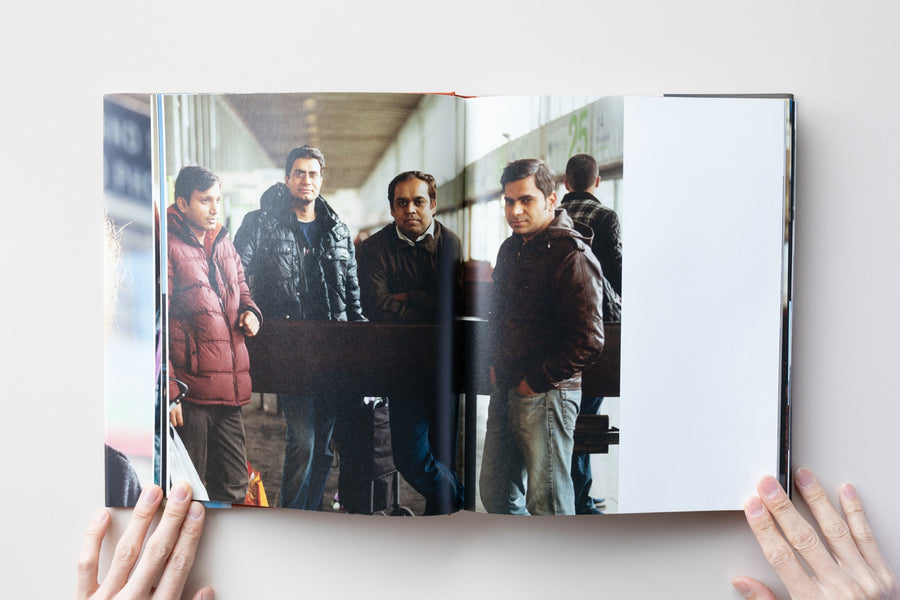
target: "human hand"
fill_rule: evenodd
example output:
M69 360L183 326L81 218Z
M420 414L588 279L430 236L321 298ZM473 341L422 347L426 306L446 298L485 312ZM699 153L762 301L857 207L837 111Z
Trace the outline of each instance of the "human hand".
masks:
M813 527L802 518L775 478L766 475L758 484L759 497L752 497L744 504L746 518L767 560L771 564L793 599L900 599L896 579L878 549L855 488L849 483L841 488L839 496L844 518L838 513L811 471L802 468L795 474L795 484L814 517L828 545L823 544ZM731 583L744 597L753 600L775 600L775 594L759 581L746 577L737 577ZM811 576L798 558L798 554L809 567Z
M259 330L260 324L256 314L249 310L242 312L237 323L247 337L254 337Z
M110 567L102 583L98 583L98 569L101 546L111 522L111 514L106 510L101 511L90 524L78 559L77 600L93 600L118 598L162 600L180 598L188 575L192 566L205 518L205 509L200 502L191 502L192 493L189 484L178 482L173 489L159 523L149 539L142 553L141 548L152 520L162 500L162 490L154 485L145 489L140 497L127 527L117 544ZM212 588L204 587L193 596L193 600L212 600L214 596Z
M170 423L174 426L179 427L183 426L183 413L181 404L177 404L169 410Z
M536 394L529 385L525 379L521 379L523 380L517 385L517 393L521 396L532 396Z

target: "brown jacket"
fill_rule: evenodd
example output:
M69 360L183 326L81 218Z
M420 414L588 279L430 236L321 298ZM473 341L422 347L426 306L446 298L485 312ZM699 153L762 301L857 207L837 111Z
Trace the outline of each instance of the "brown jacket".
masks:
M534 392L544 392L553 389L580 389L582 369L597 360L604 346L602 306L602 276L598 261L590 250L591 234L589 227L572 221L564 210L557 209L556 216L547 228L526 244L519 234L514 234L501 245L493 275L491 322L494 365L498 382L503 388L515 386L524 378Z

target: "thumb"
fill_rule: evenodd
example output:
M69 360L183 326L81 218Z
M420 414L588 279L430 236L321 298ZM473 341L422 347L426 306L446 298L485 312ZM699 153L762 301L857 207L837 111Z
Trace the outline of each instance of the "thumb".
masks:
M740 576L733 579L732 582L733 587L745 598L749 600L777 600L775 595L766 585L752 578Z

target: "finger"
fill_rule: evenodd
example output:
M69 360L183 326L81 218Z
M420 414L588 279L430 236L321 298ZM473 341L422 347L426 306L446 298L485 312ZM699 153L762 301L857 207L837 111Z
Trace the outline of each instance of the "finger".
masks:
M137 565L131 578L126 586L128 592L138 597L143 597L148 594L159 578L165 567L178 537L190 505L191 491L190 486L183 482L177 482L171 491L165 509L158 525L148 540L140 560Z
M876 544L873 533L865 516L861 501L854 487L850 484L845 484L842 488L839 496L843 512L846 516L849 528L854 541L862 557L877 577L885 592L892 592L895 597L898 591L896 579Z
M111 563L109 571L100 587L105 596L111 596L124 587L133 568L139 557L146 533L162 499L162 491L157 485L151 485L144 489L134 509L125 531L117 544Z
M180 598L186 581L192 567L205 520L205 508L200 502L192 502L181 528L180 533L156 589L155 597L164 598Z
M196 593L192 600L214 600L214 590L210 587L205 587Z
M747 577L736 577L732 582L733 587L744 597L750 600L777 600L775 594L766 586L757 580Z
M775 519L783 532L784 537L793 549L797 551L819 578L825 577L835 579L840 578L840 569L813 527L803 518L791 502L786 493L775 478L766 475L759 481L758 488L762 499L767 509Z
M87 531L79 554L77 570L77 585L76 598L88 598L99 588L98 577L98 569L100 553L103 540L107 534L111 519L109 512L104 509L97 514L90 524Z
M744 509L748 523L760 546L767 561L773 567L792 597L811 597L817 589L815 583L809 576L804 569L791 546L780 533L771 515L761 499L756 497L751 497L746 503Z
M839 562L857 578L864 577L869 570L852 535L848 524L837 511L829 499L825 491L817 480L812 472L806 469L799 469L795 475L795 484L814 517L819 528Z

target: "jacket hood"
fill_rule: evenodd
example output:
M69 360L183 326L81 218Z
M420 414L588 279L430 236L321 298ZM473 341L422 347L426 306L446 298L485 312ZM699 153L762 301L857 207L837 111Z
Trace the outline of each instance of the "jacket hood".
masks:
M559 238L566 237L578 239L588 246L590 246L593 236L593 232L590 227L579 222L573 221L564 208L557 208L555 212L555 216L546 229L538 234L534 239L545 239L549 240Z

